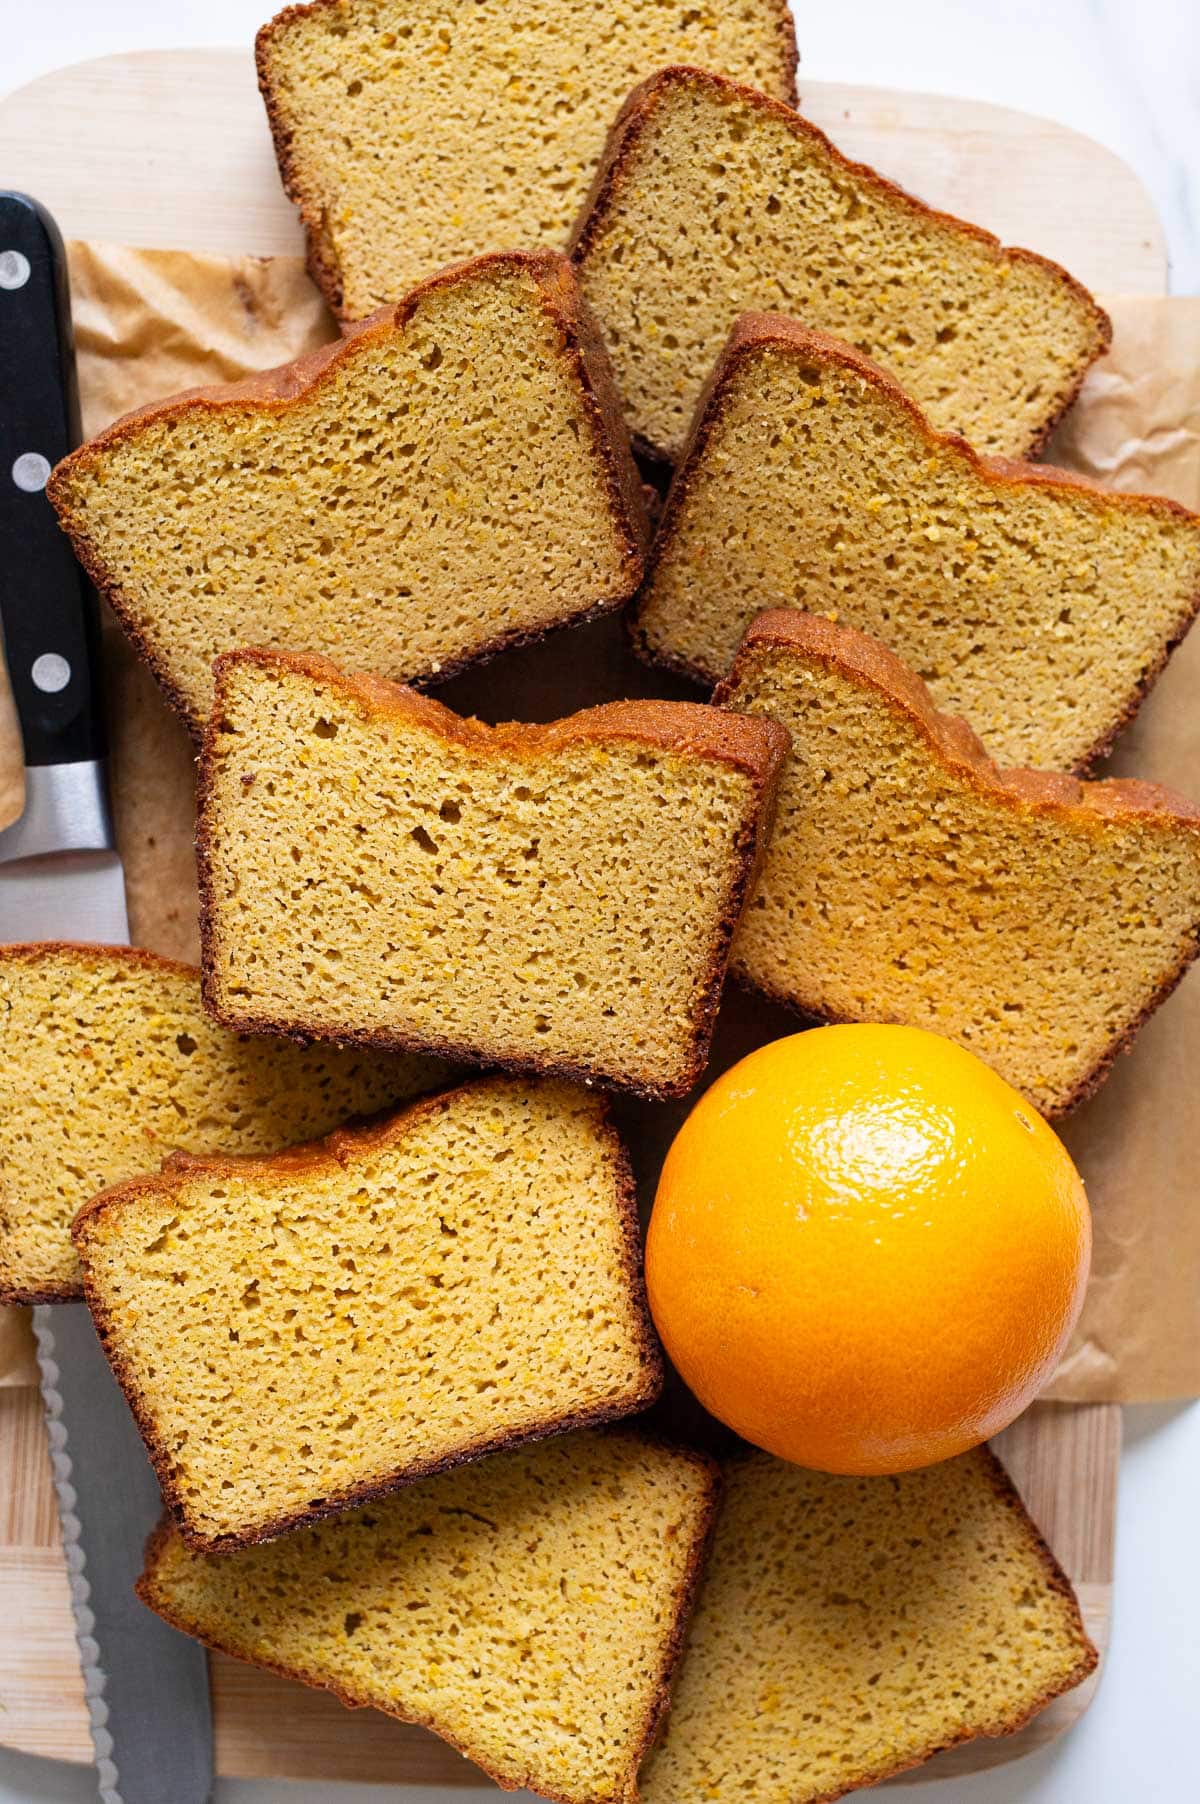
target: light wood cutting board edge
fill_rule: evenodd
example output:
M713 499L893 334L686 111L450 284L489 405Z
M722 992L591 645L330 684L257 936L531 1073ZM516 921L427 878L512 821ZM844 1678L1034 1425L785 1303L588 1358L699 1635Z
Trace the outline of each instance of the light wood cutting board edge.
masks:
M54 213L65 236L156 248L261 255L299 253L303 248L296 217L279 184L249 50L141 51L75 64L46 75L0 101L0 165L6 185L34 192ZM849 155L873 164L929 203L972 219L1008 243L1021 244L1061 262L1097 293L1166 293L1167 259L1163 227L1139 176L1114 153L1087 137L1049 120L981 102L807 79L801 68L801 109Z
M295 217L279 189L248 52L216 50L135 53L69 66L0 101L0 164L7 184L32 191L52 209L67 236L153 247L271 255L302 249ZM976 220L1001 236L1060 259L1093 289L1128 293L1165 293L1167 267L1163 229L1139 180L1112 152L1057 124L981 103L801 80L802 108L850 154L877 165L923 198ZM0 1743L35 1754L86 1763L92 1758L38 1402L33 1391L0 1391L0 1608L10 1631L0 1644ZM474 1768L429 1735L370 1712L348 1714L334 1700L215 1656L212 1662L218 1770L225 1775L484 1785ZM1079 1592L1089 1632L1102 1652L1108 1642L1121 1418L1116 1406L1036 1406L996 1443L1028 1506ZM1013 1759L1056 1738L1087 1710L1099 1673L1012 1738L966 1745L942 1755L896 1784L965 1774Z

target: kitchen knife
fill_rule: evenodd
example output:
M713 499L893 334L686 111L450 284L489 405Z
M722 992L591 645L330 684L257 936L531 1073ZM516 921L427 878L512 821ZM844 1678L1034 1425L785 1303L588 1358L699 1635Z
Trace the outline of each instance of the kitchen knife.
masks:
M129 943L123 875L114 842L105 773L95 600L43 493L51 467L78 441L78 409L64 250L55 223L35 202L20 194L0 193L0 606L9 674L24 744L25 804L21 818L0 834L0 941L47 940ZM34 1322L53 1469L103 1804L204 1804L212 1789L212 1737L204 1650L145 1609L133 1591L146 1537L161 1508L158 1485L125 1401L100 1348L84 1304L36 1308Z

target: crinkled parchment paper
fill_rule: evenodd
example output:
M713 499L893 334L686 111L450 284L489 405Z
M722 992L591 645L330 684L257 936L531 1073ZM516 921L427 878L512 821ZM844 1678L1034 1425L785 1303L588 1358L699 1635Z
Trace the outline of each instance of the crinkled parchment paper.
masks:
M1063 1401L1151 1401L1191 1396L1200 1391L1200 1131L1196 1083L1200 1065L1200 963L1141 1032L1130 1055L1121 1058L1099 1093L1064 1125L1063 1134L1085 1177L1093 1209L1095 1235L1091 1283L1079 1332L1049 1394ZM1114 351L1089 378L1080 404L1058 433L1047 456L1117 488L1162 493L1200 511L1200 297L1139 297L1108 302L1115 324ZM1157 780L1200 800L1200 626L1181 645L1109 762L1108 773Z
M1061 1400L1116 1401L1163 1399L1200 1392L1200 1208L1196 1207L1194 1075L1200 1068L1200 968L1150 1023L1101 1091L1063 1130L1088 1182L1096 1229L1093 1275L1080 1333L1049 1394ZM336 333L298 261L216 258L75 244L69 248L84 430L93 433L131 407L195 384L232 379L292 358ZM1200 509L1200 299L1137 298L1108 301L1115 323L1114 345L1048 453L1051 460L1095 475L1113 486L1164 493ZM193 766L190 740L118 633L110 625L106 637L114 795L134 942L178 957L197 958L192 832ZM451 701L494 716L550 718L595 699L596 690L661 692L661 682L622 662L619 638L600 623L581 657L578 636L570 656L515 654L455 686ZM1200 798L1200 628L1180 650L1111 762L1113 771L1159 780ZM21 778L18 739L0 705L0 823L20 812ZM23 1382L28 1376L21 1312L0 1312L0 1382ZM724 1028L729 1055L747 1032L747 1005L739 1000ZM771 1032L787 1031L782 1018L772 1014Z

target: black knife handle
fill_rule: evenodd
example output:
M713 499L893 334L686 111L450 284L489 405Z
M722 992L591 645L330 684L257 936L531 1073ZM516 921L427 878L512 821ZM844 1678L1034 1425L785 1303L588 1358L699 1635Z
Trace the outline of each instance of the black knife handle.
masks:
M92 761L103 755L99 686L98 629L95 598L44 491L49 470L79 442L79 413L65 252L55 221L37 202L19 193L0 191L0 609L10 681L23 734L26 766Z

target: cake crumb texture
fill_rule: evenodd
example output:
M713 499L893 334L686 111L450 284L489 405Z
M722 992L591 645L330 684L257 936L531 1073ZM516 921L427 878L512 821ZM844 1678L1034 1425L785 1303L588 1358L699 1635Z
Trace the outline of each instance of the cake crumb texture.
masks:
M188 1540L209 1548L263 1537L448 1464L552 1429L629 1414L653 1400L662 1373L642 1294L633 1187L625 1154L598 1097L563 1085L490 1078L446 1092L384 1120L272 1158L246 1162L187 1159L101 1195L76 1221L74 1235L84 1263L87 1297L107 1353L139 1418L167 1498Z
M354 319L397 297L439 265L500 246L562 244L599 161L609 123L632 86L649 71L683 58L749 81L782 100L795 100L796 41L787 0L749 0L694 6L679 0L619 0L599 10L591 0L543 0L515 15L507 0L329 0L285 10L258 33L257 64L285 187L299 206L308 234L310 269L336 311Z
M713 680L725 672L745 626L762 609L792 607L829 615L881 638L928 682L939 705L964 714L996 758L1054 769L1079 769L1103 752L1137 704L1200 605L1200 518L1169 500L1104 490L1055 470L977 458L961 440L937 433L892 380L853 348L779 316L749 315L739 322L722 357L691 450L677 477L638 612L637 635L646 654Z
M449 1072L441 1061L319 1046L306 1049L281 1041L236 1035L217 1026L202 1010L198 970L148 953L122 948L54 943L0 947L0 1252L0 1300L53 1301L81 1294L81 1274L69 1230L77 1210L99 1190L154 1167L173 1150L261 1154L322 1134L353 1115L368 1113L435 1087Z
M272 372L168 400L119 421L56 467L48 491L78 554L170 697L199 732L210 710L213 657L232 646L266 644L332 653L351 665L406 679L440 677L468 661L626 601L641 580L644 525L641 493L602 348L563 257L515 253L492 255L441 273L341 342Z
M992 235L914 200L873 170L845 159L818 129L777 100L702 68L673 67L650 77L631 95L613 128L601 171L572 239L584 289L604 332L634 437L670 461L679 456L702 384L738 314L751 309L783 312L848 340L893 372L941 430L959 431L982 451L1022 457L1039 447L1111 337L1109 319L1067 271L1029 252L1004 249Z
M567 1804L621 1804L635 1796L636 1767L661 1711L714 1509L715 1471L706 1460L618 1431L577 1433L458 1468L381 1501L267 1544L218 1556L195 1553L169 1528L152 1539L139 1593L164 1618L222 1651L434 1730L508 1788L524 1787Z
M1076 1599L994 1456L985 1447L940 1464L894 1477L849 1478L816 1473L758 1454L726 1468L726 1493L663 1738L642 1772L643 1804L728 1804L751 1797L759 1804L819 1804L913 1766L940 1749L978 1736L1007 1734L1094 1670L1098 1658L1083 1628Z
M396 686L345 675L323 660L248 651L220 660L218 702L202 760L200 844L207 1001L227 1025L377 1042L522 1069L542 1069L662 1096L687 1090L703 1068L732 933L766 826L787 735L781 727L690 703L611 703L548 725L488 727Z
M732 969L755 986L811 1015L837 1021L892 1021L940 1032L977 1054L1049 1116L1059 1115L1094 1089L1116 1054L1179 979L1200 943L1200 810L1158 786L1123 780L1089 783L1043 772L998 770L963 722L937 713L920 681L882 646L850 628L790 611L763 615L752 627L720 698L739 710L765 713L788 726L793 748L782 782L775 831L733 949Z

